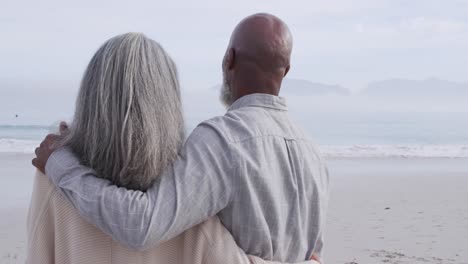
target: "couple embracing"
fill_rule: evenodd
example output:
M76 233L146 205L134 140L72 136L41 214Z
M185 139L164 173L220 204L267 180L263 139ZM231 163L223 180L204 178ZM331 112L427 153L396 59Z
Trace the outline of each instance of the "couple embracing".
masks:
M28 263L296 263L322 263L324 229L329 187L327 170L320 155L303 131L290 119L285 99L279 96L282 81L290 69L292 37L287 25L277 17L267 14L255 14L244 19L235 28L222 63L223 75L222 101L228 108L226 114L203 122L185 140L179 83L175 63L158 43L141 34L130 33L114 37L101 46L89 63L81 83L74 118L69 127L63 124L60 135L49 135L37 149L33 165L38 167L28 219Z

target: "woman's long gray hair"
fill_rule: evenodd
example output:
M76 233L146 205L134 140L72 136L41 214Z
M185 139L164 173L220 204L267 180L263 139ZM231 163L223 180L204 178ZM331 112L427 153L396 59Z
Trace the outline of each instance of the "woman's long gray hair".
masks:
M96 53L91 60L84 74L77 100L75 116L70 128L70 133L65 139L64 144L70 147L82 160L83 164L92 168L103 178L111 180L114 184L131 189L146 190L163 170L175 159L184 139L183 130L183 119L179 85L176 67L173 61L158 43L139 33L127 33L108 40Z

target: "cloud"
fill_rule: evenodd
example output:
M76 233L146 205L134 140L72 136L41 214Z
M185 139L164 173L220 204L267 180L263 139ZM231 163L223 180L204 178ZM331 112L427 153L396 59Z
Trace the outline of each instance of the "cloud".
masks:
M449 19L443 19L423 17L414 17L412 18L402 19L398 21L394 21L388 22L388 21L369 23L356 23L353 30L357 33L365 33L379 35L384 35L392 37L398 34L403 35L411 33L426 34L459 34L468 32L468 22Z
M420 17L414 17L401 19L394 21L387 21L359 22L354 24L352 28L352 32L357 35L349 37L351 42L356 42L354 46L358 46L367 49L390 49L394 50L420 48L418 49L439 48L447 49L445 52L451 52L447 50L455 47L462 48L468 46L468 21L456 20L448 18L435 18L418 16Z
M417 17L411 19L404 23L407 25L409 30L417 32L422 32L432 34L453 34L468 33L468 24L463 21L457 21L449 19L442 19L422 17Z
M5 40L0 51L0 78L70 79L77 81L95 50L107 39L117 34L128 31L141 31L161 42L178 64L183 86L202 88L217 82L221 79L220 64L231 30L241 18L256 12L269 12L277 15L289 24L295 39L291 77L326 83L341 83L347 87L353 88L372 80L392 77L423 78L430 76L465 81L468 64L468 35L467 24L468 2L457 0L440 1L436 0L309 0L287 1L282 0L260 1L241 0L228 2L213 0L187 1L160 1L144 0L126 1L116 0L67 2L56 0L31 1L26 5L20 1L7 1L0 10L0 33Z

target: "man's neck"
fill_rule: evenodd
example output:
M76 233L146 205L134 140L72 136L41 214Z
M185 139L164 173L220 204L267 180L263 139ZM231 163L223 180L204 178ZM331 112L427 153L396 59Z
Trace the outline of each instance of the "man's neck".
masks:
M265 94L277 96L279 95L280 85L273 83L269 82L271 83L255 83L247 85L239 86L240 87L233 89L236 91L235 96L235 100L236 100L244 96L246 96L252 94Z

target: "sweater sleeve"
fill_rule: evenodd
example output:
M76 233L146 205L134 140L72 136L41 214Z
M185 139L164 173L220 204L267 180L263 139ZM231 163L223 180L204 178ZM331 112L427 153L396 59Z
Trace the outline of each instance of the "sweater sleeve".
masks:
M54 224L54 213L50 205L52 195L54 191L54 187L47 177L38 171L37 171L35 176L33 190L28 214L27 221L27 234L28 244L27 253L27 263L42 264L51 264L55 263L55 250L54 239L55 235Z

